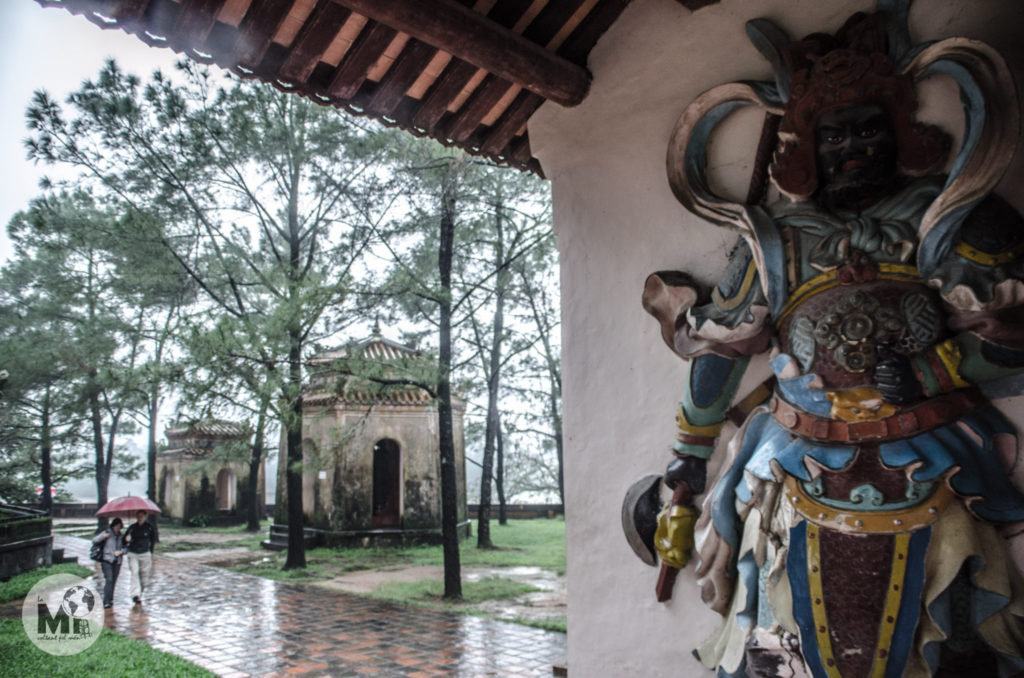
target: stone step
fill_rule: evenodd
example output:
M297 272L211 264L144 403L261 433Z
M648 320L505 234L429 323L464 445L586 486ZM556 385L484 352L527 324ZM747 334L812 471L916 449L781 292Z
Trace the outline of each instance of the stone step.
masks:
M280 524L271 524L269 531L269 538L261 542L262 548L274 551L282 551L287 549L288 545L288 526ZM320 531L313 528L304 527L304 540L306 548L312 548L321 545L323 536Z
M78 557L74 556L66 556L63 548L52 548L51 564L78 563Z

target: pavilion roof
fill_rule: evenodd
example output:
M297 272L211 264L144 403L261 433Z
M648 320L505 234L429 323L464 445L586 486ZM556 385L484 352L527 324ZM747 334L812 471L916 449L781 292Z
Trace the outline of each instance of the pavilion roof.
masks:
M237 422L214 419L205 419L191 422L178 421L172 425L164 432L168 442L167 448L159 453L164 456L169 455L201 456L206 454L219 445L232 442L247 441L252 437L252 430L243 422Z
M41 5L62 7L105 28L119 28L154 46L168 47L199 62L217 64L243 77L263 80L282 90L411 131L518 168L540 172L539 162L533 158L526 123L546 99L570 106L580 103L588 91L591 76L585 67L589 51L630 0L37 0ZM697 6L718 0L685 0L684 4Z
M330 405L343 403L347 406L359 407L374 405L417 406L430 405L433 401L432 396L422 388L411 384L396 383L382 388L364 379L354 378L348 379L332 368L332 363L352 358L377 363L385 367L385 377L398 378L398 373L388 368L392 365L397 367L404 362L431 361L420 351L384 337L378 323L370 337L336 349L319 353L311 357L309 361L313 369L308 386L303 395L303 404L308 405Z

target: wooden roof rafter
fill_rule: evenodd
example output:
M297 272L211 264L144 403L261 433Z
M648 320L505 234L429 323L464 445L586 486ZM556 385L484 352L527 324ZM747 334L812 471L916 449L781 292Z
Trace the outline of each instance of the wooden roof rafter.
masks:
M630 0L36 0L43 6L61 7L105 28L121 28L151 45L170 48L197 61L221 66L245 78L263 80L282 90L407 130L517 168L542 173L530 150L527 121L547 99L562 105L576 105L586 96L590 80L585 61L593 45L624 9Z

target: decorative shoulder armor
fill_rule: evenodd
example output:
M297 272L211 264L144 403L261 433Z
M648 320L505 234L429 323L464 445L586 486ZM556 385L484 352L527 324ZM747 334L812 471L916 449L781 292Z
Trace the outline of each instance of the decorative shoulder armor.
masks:
M758 305L766 307L767 303L750 246L745 239L740 238L731 251L728 262L721 280L712 290L709 302L695 307L690 312L694 328L698 333L708 323L719 326L720 330L734 330L744 324L754 323L758 321L751 307Z
M935 270L934 277L938 279L943 297L954 306L964 310L994 310L1019 305L1024 301L1024 218L1004 200L996 196L989 196L976 207L963 223L959 235L948 254Z

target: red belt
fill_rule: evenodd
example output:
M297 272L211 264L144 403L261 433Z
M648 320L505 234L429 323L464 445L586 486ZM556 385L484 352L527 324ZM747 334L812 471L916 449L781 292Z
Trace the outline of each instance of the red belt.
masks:
M849 422L820 417L795 408L777 395L772 397L769 407L774 418L785 428L802 437L828 443L879 442L903 439L957 421L966 413L985 401L975 389L962 389L934 397L924 402L887 417L873 421Z

